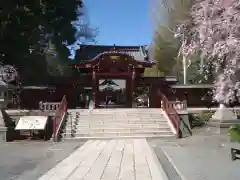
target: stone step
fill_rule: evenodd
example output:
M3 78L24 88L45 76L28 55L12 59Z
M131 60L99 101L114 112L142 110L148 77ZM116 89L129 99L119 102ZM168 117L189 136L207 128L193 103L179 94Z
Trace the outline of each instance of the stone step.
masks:
M165 128L170 126L166 123L158 124L122 124L118 123L120 124L85 124L69 125L64 126L67 128L75 127L78 128L89 127L93 128L98 127L96 128L112 127L130 128L162 128L160 127Z
M118 111L120 112L115 111L117 112L112 111L114 112L92 112L86 111L88 112L69 112L69 114L74 115L78 115L76 114L81 115L117 115L115 114L120 115L147 115L145 114L154 115L158 115L158 114L162 115L162 112L160 111L153 111L155 112L148 111L132 112Z
M71 131L72 129L76 131L114 131L118 132L123 131L139 131L137 130L142 131L144 130L149 131L171 131L171 128L169 127L79 127L75 128L67 127L65 130L65 132Z
M122 122L126 123L131 122L144 122L142 123L148 122L152 123L153 122L167 122L167 120L162 118L158 119L143 119L139 118L137 119L129 118L131 119L124 118L126 119L71 119L73 120L69 119L66 121L71 122L71 121L73 122L77 121L79 123L84 123L88 122L86 123L90 122L88 123L95 122L103 122L110 123L114 122L112 123Z
M113 129L101 129L95 128L97 129L76 129L74 134L91 134L108 133L114 133L112 134L117 133L115 134L124 133L137 133L135 134L142 133L151 133L156 134L154 133L168 134L172 134L171 130L169 129L121 129L117 128ZM65 133L71 133L72 131L68 130L70 131L65 131Z
M84 139L88 140L95 139L122 139L135 138L133 139L142 138L155 138L167 140L175 140L176 138L176 136L172 135L159 135L161 134L155 135L151 135L153 134L147 135L128 135L122 136L124 135L118 136L120 135L116 136L100 136L102 137L96 136L87 136L73 137L69 134L66 134L63 136L62 137L63 142L65 140L73 140Z
M154 123L145 122L147 123L137 122L139 123L124 123L120 122L118 123L84 123L70 124L70 123L65 125L65 127L73 127L71 126L79 127L107 127L105 126L114 127L118 127L116 126L123 127L165 127L170 125L166 122Z
M79 117L72 116L68 116L68 118L77 119L141 119L139 118L144 119L165 119L165 117L163 116L117 116L119 115L111 116L103 116L99 115L97 116L77 116Z
M102 130L98 129L94 130L90 129L92 130L84 130L68 131L64 131L63 133L71 134L72 132L74 135L79 134L123 134L127 133L138 134L147 134L145 133L150 134L148 133L155 134L174 134L169 130L152 130L146 129L148 130L144 129L140 130L141 129L135 130L126 130L128 129L122 130L117 130L119 129L115 130L116 129L109 130L111 129L106 130Z
M165 136L174 136L172 132L166 131L167 132L155 131L143 131L141 132L95 132L87 133L89 132L75 133L72 135L75 137L104 137L111 136L109 137L116 136L150 136L154 135ZM67 136L70 137L72 136L71 133L63 133L63 136Z
M80 124L74 125L68 124L67 123L66 128L71 127L73 126L78 128L83 127L120 127L124 128L124 127L128 128L133 127L133 128L138 127L136 128L143 127L147 128L150 127L158 128L165 127L169 127L168 123L154 124L140 124L142 123L137 124L133 124L117 123L110 123L97 124L91 123L89 124Z
M145 112L152 111L160 111L160 108L105 108L103 109L94 109L91 111L96 112L122 112L122 111L129 112L138 112L147 111ZM88 109L68 109L68 112L87 112L90 110Z
M147 120L145 119L149 120L153 120L164 119L166 118L160 116L152 117L143 117L145 116L137 117L136 116L130 117L121 117L117 116L109 117L101 116L97 117L93 117L89 116L90 117L72 117L72 120L76 120L74 119L79 120ZM71 118L70 116L69 119Z
M147 112L149 113L143 112L141 113L126 113L126 116L136 116L134 115L139 116L151 116L149 117L154 116L162 116L164 115L159 112L160 113L153 113Z
M139 118L144 119L164 119L164 116L158 115L150 116L146 115L142 115L136 116L138 115L129 116L117 115L113 115L109 116L103 115L91 116L91 115L89 116L69 116L69 118L76 119L141 119Z
M118 114L122 115L120 114L124 115L129 114L129 115L134 114L140 115L149 114L151 115L158 114L162 115L163 114L162 111L151 111L153 112L149 111L133 112L128 112L122 111L116 112L118 111L114 112L93 112L87 111L89 112L69 112L69 114L76 115L76 114L81 115L113 115Z
M95 109L91 112L87 109L79 109L74 111L69 111L71 115L69 115L64 131L62 134L63 139L89 139L94 138L98 139L107 138L127 138L129 137L134 138L139 137L143 138L150 137L155 137L159 138L164 137L175 138L175 135L172 133L167 121L164 117L160 109L135 109L132 108L128 109ZM72 118L72 120L69 119Z
M144 123L138 122L140 123L128 123L130 124L124 123L125 124L121 123L86 123L70 124L66 124L65 127L73 127L71 126L78 127L167 127L170 125L167 123Z
M135 120L142 119L154 119L152 120L159 119L164 119L164 117L162 116L150 116L152 117L148 116L123 116L125 117L119 116L81 116L79 117L69 117L69 118L81 120L106 120L104 119L108 120L106 119L121 120L126 120L131 119Z
M86 115L68 115L74 118L77 117L100 117L104 116L105 117L119 117L123 118L128 117L150 117L148 118L155 117L164 117L163 115L159 114L154 114L148 115L150 114L145 114L135 115L137 114L131 115L119 114L105 115L106 114L99 115L101 114L93 115L90 114Z
M89 111L83 112L69 112L69 114L76 115L76 114L81 115L92 115L90 114L96 115L100 115L104 114L108 115L121 114L163 114L162 111L158 110L159 111L137 111L133 112L135 111L130 112L126 111L111 111L113 112L105 111L100 112L92 111L94 112Z
M135 122L133 123L138 122L145 122L143 123L148 122L152 123L155 122L167 122L167 120L165 119L82 119L70 120L70 119L67 121L72 122L80 122L84 123L88 122L92 123L90 122L104 122L108 123L115 122L124 122L122 123Z
M159 113L127 113L121 112L123 113L119 113L103 114L104 113L100 114L93 114L95 113L90 114L92 113L88 114L90 113L86 114L69 114L73 116L79 115L77 116L117 116L115 115L120 116L163 116L163 114Z
M161 125L168 124L168 122L166 121L144 121L138 120L140 121L90 121L92 122L88 121L75 121L71 123L72 122L68 122L65 124L70 126L73 125L100 125L104 124L115 125L113 124L120 125L126 124L139 125L143 125L154 124Z

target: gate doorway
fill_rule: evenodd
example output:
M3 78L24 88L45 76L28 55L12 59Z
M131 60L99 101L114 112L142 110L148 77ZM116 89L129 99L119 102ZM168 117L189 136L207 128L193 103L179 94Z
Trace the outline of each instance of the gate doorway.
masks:
M127 106L127 90L126 92L127 81L124 79L117 79L105 78L103 79L99 79L99 107L102 108L126 108Z
M149 95L150 91L148 90L150 90L149 86L145 86L143 87L136 87L136 88L133 101L133 107L136 108L149 108L150 106Z
M77 88L76 91L76 108L87 108L88 110L89 106L89 103L92 99L92 87L87 87L83 88Z

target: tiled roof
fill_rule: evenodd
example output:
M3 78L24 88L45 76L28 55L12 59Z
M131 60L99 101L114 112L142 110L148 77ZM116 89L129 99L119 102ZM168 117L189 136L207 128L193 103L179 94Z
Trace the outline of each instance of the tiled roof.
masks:
M81 45L80 49L76 51L76 55L75 57L76 61L83 61L92 60L101 54L103 54L113 52L117 52L131 55L132 56L136 59L135 60L142 62L147 62L151 63L148 58L148 53L146 47L148 46L110 46L92 45Z

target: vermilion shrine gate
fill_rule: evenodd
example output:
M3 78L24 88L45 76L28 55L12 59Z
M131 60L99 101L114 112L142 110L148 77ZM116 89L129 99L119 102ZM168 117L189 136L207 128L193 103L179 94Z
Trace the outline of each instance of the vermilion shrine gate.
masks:
M151 68L155 63L149 59L147 48L146 46L132 46L128 47L124 46L108 46L84 45L76 52L76 61L80 62L71 66L77 71L73 78L62 79L59 88L65 91L69 104L73 108L80 106L82 101L82 103L92 100L94 103L94 107L99 108L104 107L108 101L112 101L114 105L109 105L106 107L124 107L129 108L133 107L133 103L136 98L137 94L139 88L146 88L148 92L147 94L148 98L148 107L160 107L160 103L158 91L160 90L165 93L167 93L169 85L176 84L176 78L166 77L145 77L143 76L145 68ZM112 79L122 82L123 86L122 88L115 89L110 87L101 89L102 84L106 83L106 81L114 83ZM86 103L84 107L87 107Z

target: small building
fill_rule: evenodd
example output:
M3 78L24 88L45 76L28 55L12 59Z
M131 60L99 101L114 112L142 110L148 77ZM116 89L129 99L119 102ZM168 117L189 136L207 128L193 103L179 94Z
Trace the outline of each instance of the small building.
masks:
M187 103L188 107L199 107L214 106L218 106L218 103L213 102L213 98L211 95L211 93L213 88L213 84L189 84L185 85L181 84L177 84L171 86L173 94L173 97L176 97L180 100L187 100Z

